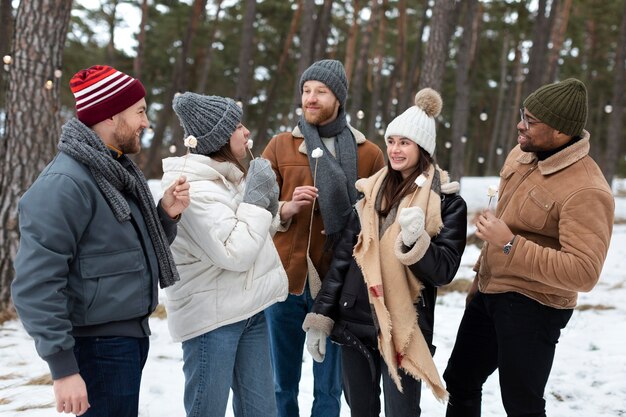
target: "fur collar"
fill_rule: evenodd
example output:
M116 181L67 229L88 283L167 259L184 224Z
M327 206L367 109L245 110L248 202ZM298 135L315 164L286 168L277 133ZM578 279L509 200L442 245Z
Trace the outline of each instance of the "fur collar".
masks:
M348 126L354 137L357 145L363 144L366 140L365 136L361 132L357 130L348 123ZM304 138L304 137L298 125L292 130L292 136L296 138ZM298 151L306 155L308 154L305 142L303 141L299 147Z
M538 169L542 175L549 175L559 171L573 164L588 155L590 147L590 135L588 131L583 130L583 136L581 140L544 160L538 162ZM536 154L532 152L524 152L520 150L520 156L515 160L522 164L531 164L537 160Z

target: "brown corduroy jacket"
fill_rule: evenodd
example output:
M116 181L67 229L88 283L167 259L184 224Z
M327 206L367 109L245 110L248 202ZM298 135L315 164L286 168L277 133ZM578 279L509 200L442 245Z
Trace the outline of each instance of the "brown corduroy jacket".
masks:
M557 308L572 308L576 306L578 293L590 291L597 283L609 246L614 218L614 200L611 190L598 166L589 155L589 133L584 131L582 139L539 163L535 154L523 152L517 145L509 154L500 173L500 189L496 216L504 221L516 236L511 252L505 256L502 247L485 244L475 268L478 272L479 288L482 293L500 293L512 291L523 294L545 305Z
M272 138L264 151L262 156L270 161L275 172L280 190L280 202L290 201L294 190L297 186L308 185L313 185L313 179L307 156L307 151L303 135L297 126L291 133L282 133ZM289 282L289 292L295 294L303 293L307 275L306 253L308 240L311 209L307 208L295 215L290 221L280 225L274 237L274 242L288 276ZM355 129L350 127L357 144L358 160L357 178L367 178L384 166L385 162L383 154L379 147L365 138L363 134ZM321 234L324 228L321 213L316 201L313 216L310 257L322 280L328 268L333 254L328 251L324 251L325 235Z

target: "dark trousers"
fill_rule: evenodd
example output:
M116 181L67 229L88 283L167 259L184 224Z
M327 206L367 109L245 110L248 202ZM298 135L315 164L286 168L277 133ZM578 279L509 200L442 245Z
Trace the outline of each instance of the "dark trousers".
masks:
M139 392L142 370L148 356L149 342L148 337L139 338L127 337L76 337L74 351L80 370L80 374L86 383L90 407L83 417L138 417Z
M403 393L399 392L395 384L389 375L388 369L378 350L374 349L369 349L374 363L375 375L372 376L369 364L365 356L355 348L348 346L341 346L341 352L342 372L344 395L349 406L353 417L378 417L381 409L380 394L381 394L380 381L382 377L385 400L385 417L419 417L421 413L420 403L421 389L421 382L416 380L399 369L399 373L402 381Z
M472 417L481 415L481 388L488 377L498 368L502 399L505 410L509 417L545 416L544 390L552 367L555 350L561 332L571 317L573 310L552 308L541 304L519 293L485 294L478 292L466 308L458 332L455 344L444 375L450 397L446 417Z

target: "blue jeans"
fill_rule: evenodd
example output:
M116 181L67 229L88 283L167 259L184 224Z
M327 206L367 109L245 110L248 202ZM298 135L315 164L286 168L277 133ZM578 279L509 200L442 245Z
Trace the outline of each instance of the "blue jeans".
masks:
M541 304L519 293L485 294L478 292L466 308L444 376L450 396L446 417L479 417L481 413L481 400L482 386L488 377L498 368L503 405L508 416L545 417L544 391L551 370L556 347L561 331L567 324L572 314L572 309L556 309Z
M76 337L74 351L79 367L81 376L86 384L90 406L84 417L137 417L138 411L140 385L142 370L148 356L149 342L148 337L139 338L127 337Z
M260 312L246 320L223 326L182 343L185 382L184 399L185 409L188 417L221 417L225 416L230 388L233 392L233 410L235 416L276 417L276 405L272 387L272 374L267 324L264 313Z
M305 333L302 329L302 324L307 313L311 311L313 304L308 285L305 285L305 292L301 295L290 294L284 302L277 303L270 307L266 311L270 333L270 341L274 374L274 385L279 417L300 417L298 402L299 386L301 374L303 352L305 341ZM341 356L339 346L332 343L327 338L326 355L322 363L313 362L314 392L314 400L311 413L311 417L338 417L340 412L341 398Z

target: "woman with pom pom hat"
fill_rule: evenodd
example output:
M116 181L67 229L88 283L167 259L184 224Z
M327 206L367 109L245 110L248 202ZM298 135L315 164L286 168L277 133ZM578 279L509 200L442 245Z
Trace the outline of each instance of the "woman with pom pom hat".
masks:
M351 409L351 416L378 416L381 410L380 381L382 376L386 417L420 416L420 407L421 381L425 382L438 400L446 401L447 394L432 358L435 348L432 344L435 301L438 287L450 282L458 269L466 240L467 210L465 202L459 195L459 182L450 182L447 174L433 162L436 140L435 118L441 113L442 101L437 91L427 88L416 93L415 104L393 120L385 131L388 165L371 177L357 181L356 187L364 196L358 202L338 245L330 270L303 327L307 334L307 348L315 360L323 361L323 341L327 335L342 346L342 374L346 399Z

